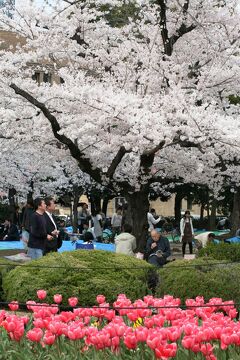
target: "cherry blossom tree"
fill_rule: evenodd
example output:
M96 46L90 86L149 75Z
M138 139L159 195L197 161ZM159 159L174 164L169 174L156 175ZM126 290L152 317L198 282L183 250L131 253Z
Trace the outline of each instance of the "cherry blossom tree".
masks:
M0 24L3 29L16 32L22 41L22 46L0 52L1 60L1 84L3 120L9 126L4 136L15 136L15 124L13 119L20 116L19 127L28 128L25 118L37 119L36 133L43 137L49 129L56 140L68 148L69 153L77 162L79 168L97 182L126 197L128 204L127 218L133 225L133 229L141 249L145 243L146 215L149 205L148 196L150 187L165 186L172 187L181 183L195 183L209 185L217 194L226 181L231 182L234 174L235 183L239 183L239 105L230 103L230 96L239 95L239 30L240 14L237 0L180 0L128 1L138 9L135 19L130 18L121 26L114 26L107 16L112 9L122 5L121 0L89 1L65 1L52 7L52 11L43 11L30 2L17 9L13 19L1 15ZM38 63L44 72L53 72L61 78L61 83L39 84L31 78ZM105 10L100 7L107 3Z

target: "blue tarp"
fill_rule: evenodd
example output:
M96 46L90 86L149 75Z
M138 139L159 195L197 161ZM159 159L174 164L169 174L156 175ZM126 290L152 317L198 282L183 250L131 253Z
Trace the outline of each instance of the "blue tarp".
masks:
M24 247L22 242L20 241L0 241L0 250L16 249L20 249L24 250ZM114 244L94 243L95 247L95 249L100 250L102 250L114 252L115 250L115 246ZM59 252L76 250L75 249L75 244L72 244L71 241L63 241L63 245L62 246L59 250ZM79 243L83 243L84 242L80 240L76 241Z

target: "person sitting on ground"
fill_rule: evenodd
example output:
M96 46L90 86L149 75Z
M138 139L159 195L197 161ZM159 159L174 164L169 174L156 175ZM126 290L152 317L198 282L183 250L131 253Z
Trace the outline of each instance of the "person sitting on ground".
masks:
M214 242L215 236L215 234L211 232L205 232L195 236L194 239L195 245L198 250L199 250L206 247L209 244L213 242Z
M148 228L148 230L149 232L154 229L154 226L161 220L161 216L157 218L154 217L156 217L156 213L155 209L152 208L147 214Z
M129 224L125 223L123 226L123 232L116 237L115 240L116 249L116 253L119 253L131 256L135 256L134 250L135 251L137 247L136 242L136 238L131 234L132 232L132 226Z
M165 220L162 226L162 230L167 233L171 232L173 229L173 225L169 218L165 218L164 220Z
M85 233L83 237L84 243L85 244L91 244L93 242L94 238L93 234L91 233L93 232L88 231L86 232Z
M10 219L6 219L4 223L4 235L3 240L6 241L16 241L20 240L19 232L17 227Z
M64 220L60 220L59 225L59 235L60 241L66 241L70 240L69 234L67 232L65 226L65 222Z
M149 263L158 267L162 267L167 261L167 257L171 256L171 252L169 240L165 237L164 237L156 230L152 230L150 235L151 235L147 242L145 256L146 259Z

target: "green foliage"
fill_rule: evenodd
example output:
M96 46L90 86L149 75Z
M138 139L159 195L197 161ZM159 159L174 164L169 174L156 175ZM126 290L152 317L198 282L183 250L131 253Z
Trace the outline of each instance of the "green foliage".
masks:
M214 259L219 260L227 260L233 262L239 262L240 260L240 244L230 244L222 243L220 244L210 244L206 247L200 250L199 255L200 257L209 256Z
M53 253L38 260L32 261L30 265L36 267L30 267L26 264L11 271L3 278L3 288L7 300L16 300L24 302L30 299L36 300L36 290L41 289L47 290L48 294L47 301L51 302L54 294L59 293L63 295L63 304L67 304L67 299L72 296L79 297L81 305L95 305L95 299L97 294L104 294L108 302L114 301L118 293L124 293L129 297L134 300L145 295L149 292L147 284L148 280L149 272L155 271L150 265L143 261L123 255L102 251L92 251L79 250L75 251L62 253ZM82 269L72 269L77 267Z
M230 104L235 105L239 105L240 103L240 96L236 95L231 95L230 94L229 99Z
M2 286L2 280L5 275L10 271L15 268L15 263L11 261L7 260L3 258L1 258L0 261L0 301L4 301L5 300L3 291Z
M140 9L136 3L136 2L132 1L130 2L125 2L120 6L112 6L108 4L100 5L99 10L103 12L105 18L108 22L110 26L115 27L121 27L128 24L129 22L129 18L136 20L138 17Z
M159 271L160 277L160 284L157 290L156 296L163 296L167 294L178 297L183 301L188 298L194 298L198 296L203 296L207 300L213 297L221 297L224 301L229 300L234 300L239 303L240 301L240 289L238 285L238 280L240 276L240 265L236 264L230 266L226 264L218 264L219 260L207 259L203 258L190 261L183 260L175 261L174 263L170 263ZM191 265L197 265L194 267Z

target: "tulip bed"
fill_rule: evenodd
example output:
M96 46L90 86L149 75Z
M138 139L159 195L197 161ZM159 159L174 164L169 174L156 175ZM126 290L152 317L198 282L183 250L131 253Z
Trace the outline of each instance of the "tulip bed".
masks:
M97 295L97 306L88 308L78 306L78 298L74 297L67 300L72 311L62 311L59 307L63 297L59 294L54 295L54 304L42 303L47 295L45 290L38 290L37 295L40 301L28 301L26 304L31 313L23 316L13 312L18 311L19 303L13 300L8 306L12 312L0 311L0 359L45 359L140 359L178 359L235 360L240 359L240 323L236 318L238 314L233 301L224 302L219 298L213 298L206 304L201 296L194 299L187 299L183 307L180 303L180 299L168 295L161 298L155 298L149 295L132 303L123 293L119 295L114 303L110 307L103 295Z

